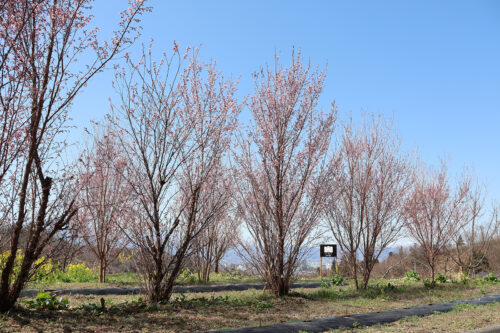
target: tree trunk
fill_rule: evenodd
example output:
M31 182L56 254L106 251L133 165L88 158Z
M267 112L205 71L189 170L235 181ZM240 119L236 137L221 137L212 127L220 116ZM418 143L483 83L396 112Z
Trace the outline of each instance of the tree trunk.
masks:
M107 265L104 258L102 258L100 259L99 270L99 283L105 283L106 277L106 271Z
M219 263L220 259L218 257L215 262L215 266L214 271L215 273L219 273Z
M273 293L276 295L274 296L281 297L287 295L289 292L290 285L289 280L290 279L286 278L275 276L272 285L271 285Z

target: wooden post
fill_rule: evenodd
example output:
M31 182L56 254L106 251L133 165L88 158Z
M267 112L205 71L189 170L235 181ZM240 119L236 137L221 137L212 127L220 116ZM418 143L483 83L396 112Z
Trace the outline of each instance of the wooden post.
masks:
M320 254L320 278L322 281L322 258Z

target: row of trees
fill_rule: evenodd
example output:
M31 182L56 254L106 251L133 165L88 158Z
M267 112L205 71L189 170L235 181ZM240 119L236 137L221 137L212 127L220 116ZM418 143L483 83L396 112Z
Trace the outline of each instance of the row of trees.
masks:
M226 249L236 245L242 256L267 282L273 292L280 296L288 293L291 279L305 254L323 232L321 226L327 225L349 262L358 288L358 271L362 278L362 288L367 286L373 266L384 249L408 231L421 245L431 268L444 245L471 223L476 229L480 212L469 176L455 188L450 187L445 165L438 171L415 167L416 163L402 150L389 122L380 117L367 118L359 128L351 121L341 124L339 140L333 141L337 112L334 103L329 111L319 110L318 105L326 73L304 63L300 53L292 55L291 64L286 68L276 56L273 67L266 66L254 75L255 91L241 104L236 97L237 83L224 77L212 63L203 63L194 49L182 54L175 43L172 55L156 60L149 46L136 61L126 53L117 67L114 86L120 98L103 124L94 126L89 143L73 166L61 165L65 144L61 137L66 128L72 102L81 89L136 37L134 23L146 8L142 1L131 1L113 38L105 44L97 40L96 31L87 27L91 19L89 0L25 1L18 0L1 4L0 101L2 105L0 159L1 248L9 251L6 261L1 263L0 310L10 310L35 268L33 264L42 254L49 258L60 249L66 237L73 239L75 234L93 251L100 264L100 280L104 281L107 266L125 246L135 251L137 264L144 276L149 297L152 302L169 300L175 281L187 259L194 257L202 278L207 280L212 266L217 266ZM238 123L239 114L245 106L252 112L252 121L244 127ZM94 53L94 60L85 66L75 60L88 50ZM14 273L14 262L20 249L25 253L19 273ZM241 222L250 236L245 240L239 240Z
M178 60L172 77L172 58L164 58L159 65L153 63L149 49L136 64L128 58L128 67L117 74L116 85L122 104L114 108L107 130L98 135L100 141L87 156L94 166L92 187L101 191L110 187L117 191L115 195L94 193L80 206L96 211L95 216L86 215L82 225L92 225L93 248L105 272L107 258L116 254L104 253L103 248L119 250L113 229L124 235L138 252L152 300L168 299L175 279L187 258L191 258L200 279L208 280L212 266L216 266L228 248L234 247L259 276L263 276L274 293L280 295L288 294L290 281L302 259L326 227L339 245L357 288L366 288L375 265L383 251L403 237L412 237L422 249L433 280L437 259L454 242L457 263L463 271L469 271L482 260L475 248L481 243L483 256L491 238L499 228L495 214L487 225L478 222L484 211L484 190L475 184L470 173L465 172L453 187L444 162L438 169L427 167L403 150L391 122L379 116L366 116L358 127L352 119L340 124L336 142L332 142L336 115L335 105L327 114L317 109L325 74L304 65L299 53L288 67L283 67L276 57L273 70L264 68L254 76L256 89L247 104L253 115L250 125L238 131L237 120L241 107L234 96L236 84L225 80L213 66L200 63L194 51L188 65L182 69L182 57L175 51ZM108 168L112 163L115 177L102 177L100 172L103 161ZM116 210L126 215L122 222L118 216L103 223L102 219ZM240 241L240 220L250 236ZM465 254L464 240L476 250ZM91 205L96 204L109 210L95 210ZM112 137L115 147L107 147ZM80 172L81 178L90 172Z

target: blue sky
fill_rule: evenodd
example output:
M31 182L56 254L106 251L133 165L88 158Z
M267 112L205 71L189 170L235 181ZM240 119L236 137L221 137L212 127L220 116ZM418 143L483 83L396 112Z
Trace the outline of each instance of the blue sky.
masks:
M497 171L500 165L500 1L494 1L275 1L206 1L190 1L150 0L154 10L143 17L143 34L139 42L148 43L150 38L154 38L156 52L171 51L173 40L177 41L182 49L188 46L201 46L200 55L205 60L217 60L218 68L226 74L240 79L239 94L243 97L252 91L253 83L250 74L267 62L271 63L276 49L285 61L289 60L292 47L301 48L304 57L321 66L328 62L326 83L321 102L321 108L328 108L332 100L336 101L341 119L351 112L356 119L364 112L383 113L394 118L405 148L418 149L423 161L433 164L446 155L455 173L464 165L471 166L482 181L488 182L489 198L500 200L500 176ZM77 127L72 138L78 138L82 128L89 125L90 119L101 119L109 110L108 97L115 97L111 86L112 72L108 71L94 79L76 100L71 114ZM95 22L104 31L111 31L118 19L117 13L127 5L125 0L97 0L95 6ZM244 110L242 120L248 119L248 110Z

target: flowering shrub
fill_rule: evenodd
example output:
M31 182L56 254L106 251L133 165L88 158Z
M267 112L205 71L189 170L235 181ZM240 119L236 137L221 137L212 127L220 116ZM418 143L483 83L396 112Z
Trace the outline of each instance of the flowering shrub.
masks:
M56 270L50 258L42 257L35 261L33 267L35 270L31 277L30 281L44 282L54 282L56 279ZM24 256L21 250L18 250L14 263L13 274L10 279L14 280L19 273ZM0 253L0 271L2 271L10 254L10 251L5 251L7 252Z
M58 271L58 280L65 282L89 282L97 280L97 274L95 273L83 263L79 264L69 264L67 268L64 272Z

